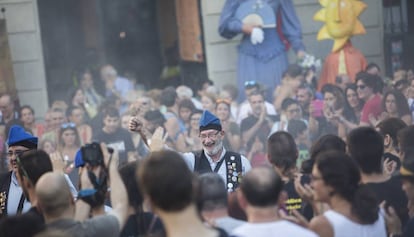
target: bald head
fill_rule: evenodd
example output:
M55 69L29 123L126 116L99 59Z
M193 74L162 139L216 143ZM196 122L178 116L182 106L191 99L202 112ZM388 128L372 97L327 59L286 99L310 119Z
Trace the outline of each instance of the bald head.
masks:
M283 187L283 182L279 175L277 174L275 170L269 167L257 167L248 172L243 178L240 187L241 190L248 203L253 206L261 207L265 207L272 206L276 205L278 201L279 195Z
M68 185L66 181L64 176L58 173L48 172L43 175L38 181L36 185L36 194L38 198L38 203L45 216L46 217L55 218L60 216L66 211L73 205L73 199Z

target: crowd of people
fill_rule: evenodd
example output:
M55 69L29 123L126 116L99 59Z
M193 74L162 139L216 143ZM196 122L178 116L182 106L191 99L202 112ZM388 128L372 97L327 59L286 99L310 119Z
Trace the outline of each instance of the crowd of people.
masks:
M309 70L296 65L289 65L279 86L274 89L272 101L267 99L263 85L253 80L244 82L244 91L239 91L233 84L217 88L212 81L205 81L192 89L187 85L148 90L137 89L135 78L121 77L112 65L101 66L99 73L89 70L79 73L77 87L69 91L68 100L55 100L44 116L37 115L30 105L19 106L11 94L0 95L0 140L6 145L2 148L1 167L4 172L0 177L0 232L3 236L195 236L279 236L317 236L328 237L351 236L414 236L414 127L413 123L414 101L414 78L412 70L396 72L391 81L382 80L378 65L369 64L366 71L359 72L353 81L345 76L338 77L335 84L318 85L316 78L309 78ZM92 148L99 153L85 152Z

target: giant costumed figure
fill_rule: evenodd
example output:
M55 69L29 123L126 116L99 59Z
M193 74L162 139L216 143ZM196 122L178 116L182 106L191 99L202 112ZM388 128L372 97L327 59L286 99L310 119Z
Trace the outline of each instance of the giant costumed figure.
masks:
M267 88L267 98L269 99L270 92L280 84L282 76L288 65L288 61L286 51L286 43L287 41L294 50L300 59L305 55L302 40L302 33L300 23L296 15L292 0L226 0L221 15L219 25L219 32L222 37L230 39L242 33L242 38L238 48L237 80L240 93L244 91L244 83L250 81L256 81ZM244 99L244 95L241 95L240 101Z
M335 83L336 76L341 75L348 75L353 82L357 73L364 70L367 64L364 55L356 48L352 46L350 39L353 35L365 34L366 32L363 25L358 19L361 13L365 10L367 5L359 0L318 0L323 7L323 8L314 15L314 20L325 22L325 24L320 30L317 37L318 40L333 39L334 43L331 53L326 57L318 84L320 90L325 83Z

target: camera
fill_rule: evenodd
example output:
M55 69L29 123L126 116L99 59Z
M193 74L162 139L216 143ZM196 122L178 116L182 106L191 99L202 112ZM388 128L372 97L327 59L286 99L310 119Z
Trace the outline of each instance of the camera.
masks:
M102 165L104 164L103 155L102 151L100 147L100 144L96 142L94 142L90 144L85 144L85 145L81 147L81 150L82 158L84 162L89 164L92 166L97 166Z
M89 144L86 144L80 148L77 153L75 159L75 167L82 167L87 163L92 166L97 166L104 165L104 160L102 151L99 143L97 142L93 142ZM113 148L107 147L108 152L112 155L113 154L114 150Z

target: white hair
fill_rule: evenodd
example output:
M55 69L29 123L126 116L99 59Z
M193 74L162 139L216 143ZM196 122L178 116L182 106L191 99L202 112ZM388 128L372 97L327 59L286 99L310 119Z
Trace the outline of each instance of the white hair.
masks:
M191 99L193 97L193 93L192 89L187 86L183 85L181 85L176 88L176 91L178 98L182 99L185 98Z

